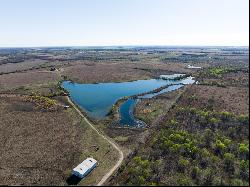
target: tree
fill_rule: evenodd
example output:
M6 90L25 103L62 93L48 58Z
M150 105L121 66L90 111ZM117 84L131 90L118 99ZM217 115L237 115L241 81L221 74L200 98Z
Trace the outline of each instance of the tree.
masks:
M223 144L220 140L216 140L215 147L215 154L219 155L223 155L223 153L226 148L225 144Z
M249 158L249 145L248 145L241 143L239 146L239 154L241 159L245 159Z
M184 157L180 157L179 161L178 165L179 163L178 168L178 170L183 173L184 173L189 164L189 161L188 160L183 158Z
M226 171L231 172L235 171L234 170L234 163L235 155L234 155L230 153L225 153L224 156L224 163Z
M232 186L245 186L243 181L239 179L233 179L231 182Z
M177 181L177 185L184 186L191 186L192 185L192 181L188 176L182 175L178 177Z
M221 112L221 118L223 122L225 122L229 120L229 119L233 117L233 114L229 112L226 111L222 111L224 112Z
M237 119L238 121L244 124L249 124L249 115L243 115L243 114L237 117Z
M240 165L240 174L241 178L245 180L249 180L249 160L241 160Z
M199 167L196 166L192 168L191 175L193 179L198 179L200 174L200 170Z
M214 134L212 130L207 128L206 127L204 134L204 136L205 146L209 148L210 146L211 148L211 144L214 139Z

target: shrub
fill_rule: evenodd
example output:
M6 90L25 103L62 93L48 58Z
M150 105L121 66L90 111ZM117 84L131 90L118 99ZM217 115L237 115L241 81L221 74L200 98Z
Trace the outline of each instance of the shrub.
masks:
M225 169L228 171L233 171L234 169L234 163L235 155L234 155L230 153L225 153L224 156L224 161Z
M208 119L211 114L209 111L199 111L198 114L202 117L206 119Z
M227 147L231 145L232 142L233 141L227 138L226 137L223 141L223 142Z
M210 156L210 152L205 148L203 148L201 152L202 157L209 157Z
M177 133L173 134L172 133L169 137L170 140L177 143L177 142L180 143L184 143L185 140L184 137Z
M211 168L208 168L204 170L201 170L201 175L202 179L201 183L202 181L203 185L211 186L212 184L212 183L214 176L215 173L214 172Z
M179 171L181 172L185 172L185 171L189 164L189 161L188 160L183 158L184 157L180 157L178 164L179 164L178 167Z
M148 185L151 186L157 186L157 183L153 182L152 182Z
M244 124L248 124L249 122L249 115L242 115L244 114L241 115L235 118L238 120L238 121Z
M200 171L199 167L196 166L192 168L191 175L193 179L198 179L199 175L200 175Z
M177 184L181 186L188 186L192 185L192 180L187 176L182 175L180 176L179 176L177 180Z
M248 181L249 179L249 160L241 160L240 163L240 177L243 179Z
M223 144L220 140L216 140L215 147L215 154L220 155L222 155L224 151L226 148L225 144Z
M242 180L238 179L234 179L231 181L231 185L234 186L245 186L244 182Z
M238 135L237 134L236 128L233 127L229 127L228 131L228 135L232 138L234 138Z
M48 109L54 107L56 105L56 101L47 97L43 96L36 95L35 93L32 93L32 96L29 97L28 100L35 103L38 106L44 109Z
M221 75L227 73L231 71L233 71L233 69L232 68L220 67L213 67L215 68L210 68L208 73L212 76L217 77L221 77Z
M178 125L178 122L176 120L172 119L173 120L170 120L169 124L170 126L174 126Z
M244 172L248 170L249 168L249 160L241 160L240 163L240 170Z
M220 121L220 119L216 118L212 117L214 118L210 118L209 121L209 123L214 124L218 124Z
M189 102L192 102L198 99L199 98L195 95L191 95L193 96L190 96L187 98Z
M181 145L179 144L175 144L171 146L170 149L172 152L177 153L180 151Z
M222 120L225 121L226 121L232 118L233 116L233 114L229 112L225 111L224 111L220 113L221 117Z
M206 147L210 147L212 142L214 139L214 134L211 129L206 128L204 133L204 137L205 145Z
M164 150L167 150L175 144L170 140L165 140L162 146L160 147Z
M215 163L219 162L220 158L214 155L211 156L211 160L214 164Z
M146 181L144 177L143 176L139 176L138 179L139 184L145 184L145 180Z
M212 181L212 186L222 186L222 178L219 176L215 176Z
M239 150L240 158L245 159L247 159L249 156L249 145L248 145L241 143L239 146Z

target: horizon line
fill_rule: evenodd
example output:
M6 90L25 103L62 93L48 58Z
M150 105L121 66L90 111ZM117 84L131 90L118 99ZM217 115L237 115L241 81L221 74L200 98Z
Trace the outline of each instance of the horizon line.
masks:
M248 47L249 49L249 45L163 45L159 44L143 45L139 45L134 44L136 45L51 45L45 46L47 45L35 46L0 46L0 49L7 48L62 48L69 47L67 48L82 47L88 47L92 48L99 47Z

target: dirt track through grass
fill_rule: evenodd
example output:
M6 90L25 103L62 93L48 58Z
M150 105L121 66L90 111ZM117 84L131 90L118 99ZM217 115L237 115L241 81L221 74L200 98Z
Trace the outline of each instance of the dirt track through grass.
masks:
M119 159L117 163L111 168L109 172L104 175L100 182L98 182L97 186L102 186L107 180L114 172L116 170L119 168L124 158L124 156L122 150L112 141L107 137L105 136L92 125L88 120L76 106L70 99L68 96L68 101L74 108L85 121L95 132L105 140L115 148L119 153Z

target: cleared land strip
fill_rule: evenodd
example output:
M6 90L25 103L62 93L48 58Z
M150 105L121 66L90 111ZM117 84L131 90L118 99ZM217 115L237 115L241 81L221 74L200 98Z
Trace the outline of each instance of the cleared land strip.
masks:
M116 170L118 169L122 162L124 158L124 155L121 149L113 142L107 137L105 136L94 127L82 113L70 99L67 95L68 102L69 102L74 108L85 121L93 130L97 132L97 134L107 141L110 144L119 152L119 159L115 166L111 168L111 170L107 173L105 174L101 180L97 185L98 186L102 186L107 180L115 171Z

